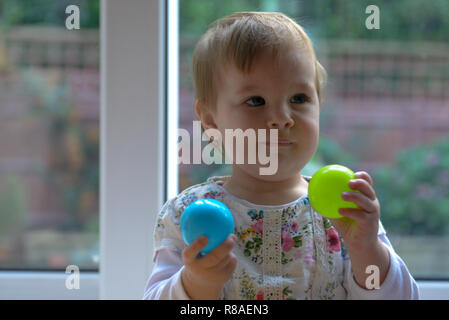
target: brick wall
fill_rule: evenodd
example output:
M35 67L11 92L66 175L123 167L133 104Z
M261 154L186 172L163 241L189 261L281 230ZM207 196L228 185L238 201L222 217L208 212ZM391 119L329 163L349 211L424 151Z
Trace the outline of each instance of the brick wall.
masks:
M50 140L49 123L45 118L37 116L36 111L48 105L49 100L57 98L55 91L63 84L67 90L61 100L71 105L74 121L80 121L86 127L98 131L99 123L99 48L98 31L87 31L71 32L65 29L33 26L12 28L0 37L0 182L5 181L7 174L12 173L17 176L25 189L30 219L31 227L61 225L68 217L57 190L46 181L45 173L52 158ZM57 102L54 106L57 112L58 107Z
M329 41L316 44L318 57L328 72L329 82L325 92L325 100L321 115L321 134L335 138L345 150L359 159L359 169L369 170L380 164L389 164L399 150L416 144L429 143L443 136L449 137L449 45L437 43L414 43L362 41ZM180 127L190 128L192 120L196 119L193 112L193 90L186 85L181 87L180 96ZM190 81L189 60L181 60L181 81L186 84ZM191 54L195 43L184 39L181 43L181 56ZM184 166L182 170L192 170L192 166Z

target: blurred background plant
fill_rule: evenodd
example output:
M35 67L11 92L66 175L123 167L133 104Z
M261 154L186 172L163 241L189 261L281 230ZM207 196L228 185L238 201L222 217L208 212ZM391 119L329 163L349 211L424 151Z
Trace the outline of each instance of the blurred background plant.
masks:
M51 184L53 190L57 191L56 198L62 199L65 212L69 213L70 218L61 226L61 230L70 231L80 231L87 230L98 233L98 208L96 200L99 196L99 137L98 126L90 126L80 118L79 110L71 102L71 88L62 81L49 85L40 72L24 69L22 73L23 83L22 93L30 96L35 103L26 116L43 122L48 129L49 150L46 165L39 169L45 180Z
M5 180L0 182L0 262L4 262L10 259L15 253L18 246L23 245L22 236L28 225L28 209L26 205L26 196L24 188L19 179L13 174L8 174ZM17 260L23 260L19 256Z
M180 44L180 127L188 128L193 118L193 88L190 66L194 45L212 21L236 11L282 11L302 24L315 43L323 43L325 51L317 51L330 75L329 89L320 127L320 139L316 155L303 170L303 174L310 175L326 164L339 163L356 170L367 170L373 177L382 212L382 221L401 256L409 262L411 271L422 276L437 276L449 278L449 258L448 184L449 176L448 123L441 124L447 113L448 60L446 46L449 42L449 1L445 0L379 0L375 3L381 10L381 29L373 33L364 27L365 9L373 1L305 0L179 0ZM23 60L30 60L40 47L49 45L42 39L2 44L2 36L24 26L52 26L65 32L65 7L71 4L79 5L81 12L81 29L99 30L99 0L0 0L0 81L10 70L18 78L25 80L23 95L33 96L27 116L44 122L49 143L44 166L38 168L42 178L49 182L63 206L69 217L58 230L58 238L54 233L30 237L29 243L40 245L28 249L44 266L59 259L58 267L68 262L57 255L51 245L61 240L66 231L82 232L80 239L67 237L62 253L73 263L87 262L86 254L98 257L98 156L99 129L86 124L70 97L72 88L61 80L54 86L47 87L40 72L29 66L8 65L8 55L23 50ZM17 176L11 175L2 182L3 188L0 192L0 229L2 234L8 230L19 230L32 220L33 211L28 216L27 188ZM203 181L212 175L231 174L230 165L197 165L180 168L180 190ZM74 48L68 47L68 53L82 52L90 44L81 41ZM42 61L48 61L52 50L62 50L48 47ZM62 39L54 39L56 47L64 45ZM43 258L45 249L49 251L49 260ZM425 125L419 126L425 112ZM431 140L432 136L442 136L440 140ZM86 234L94 235L93 239L86 239ZM56 65L57 69L65 70L63 65ZM0 110L6 106L1 99Z
M84 0L0 0L0 28L4 29L16 25L29 25L52 26L65 26L65 22L67 15L65 12L66 7L70 5L77 5L80 9L80 26L83 28L93 28L95 29L99 27L99 17L100 1Z
M422 0L379 0L374 3L369 0L346 1L338 0L234 0L224 1L180 0L180 111L179 126L189 130L194 115L193 108L195 96L190 65L195 44L213 21L237 11L278 11L286 14L302 25L314 44L319 59L328 72L329 77L323 107L320 113L320 138L317 152L301 173L309 176L326 164L342 164L356 171L366 171L372 176L381 206L381 220L395 249L407 263L415 277L449 279L449 202L448 185L449 97L448 93L449 69L449 0L426 1ZM214 166L180 166L180 190L204 181L211 175L231 175L230 165ZM366 6L376 4L380 10L380 29L373 31L365 28Z
M1 181L0 186L0 242L13 234L19 233L25 230L28 216L25 199L25 192L23 186L14 174L8 174L6 181Z
M449 9L449 2L445 0L434 0L430 2L423 0L403 0L399 1L383 0L378 0L374 3L370 0L345 1L339 0L294 1L284 0L278 1L274 0L239 0L217 1L191 0L180 0L180 23L183 35L197 37L204 32L207 26L216 19L236 11L277 11L288 12L290 16L296 19L308 29L312 29L313 34L316 38L327 39L368 39L390 40L394 39L404 41L424 38L430 41L449 41L449 20L447 16ZM366 19L365 8L373 3L381 9L381 32L373 32L363 27Z
M3 137L0 141L2 152L0 156L0 249L0 268L25 269L60 269L74 263L84 269L98 269L99 213L99 45L100 0L0 0L0 126ZM69 5L79 5L81 30L71 34L65 27L65 8Z
M343 165L349 168L355 168L358 162L358 160L354 155L349 152L336 140L331 138L324 134L320 134L319 142L317 150L315 155L302 171L302 174L311 176L322 167L326 165L334 164L338 164Z
M426 235L441 236L449 233L449 139L441 138L433 143L426 145L420 145L405 149L399 151L395 160L391 166L383 166L378 168L373 175L377 195L381 204L382 220L390 232L405 235Z

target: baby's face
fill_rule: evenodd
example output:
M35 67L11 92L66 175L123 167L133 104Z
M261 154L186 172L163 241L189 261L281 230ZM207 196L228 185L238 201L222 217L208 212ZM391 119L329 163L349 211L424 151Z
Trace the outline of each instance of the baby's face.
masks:
M214 116L214 122L225 140L225 129L235 129L239 128L244 131L249 128L255 129L257 135L257 129L267 129L267 138L269 138L269 129L278 129L278 138L291 140L291 145L278 145L278 169L276 174L272 176L262 176L263 180L279 181L301 171L314 155L318 144L319 132L319 104L315 82L315 70L313 56L305 49L292 48L284 52L277 68L269 52L262 54L253 62L251 72L247 74L242 73L232 64L225 65L221 73L221 82L217 88L217 103ZM260 164L249 164L245 155L245 164L238 165L241 169L255 177L259 177Z

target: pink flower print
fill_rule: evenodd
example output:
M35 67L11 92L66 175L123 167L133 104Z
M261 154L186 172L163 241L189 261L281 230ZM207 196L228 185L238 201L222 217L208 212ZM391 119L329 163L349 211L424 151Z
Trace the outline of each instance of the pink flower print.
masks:
M337 252L341 251L341 249L339 237L337 231L336 232L335 228L331 227L327 232L326 230L327 245L329 252Z
M207 194L206 192L203 196L204 199L214 199L214 197L213 193L209 192Z
M314 260L313 256L308 255L308 257L307 255L304 259L304 262L307 264L309 264L314 261Z
M292 235L288 232L282 232L281 240L282 244L282 250L283 252L287 252L291 250L293 247L295 242L294 241L291 236Z
M208 192L203 195L203 198L208 199L215 199L223 194L223 192L217 192L219 193L212 191Z
M263 291L259 291L257 294L257 300L264 300L264 295Z
M263 220L257 220L257 222L256 223L252 225L253 230L258 233L262 235L263 233Z
M291 225L291 231L295 232L296 231L297 231L299 227L297 223L295 222L294 221Z

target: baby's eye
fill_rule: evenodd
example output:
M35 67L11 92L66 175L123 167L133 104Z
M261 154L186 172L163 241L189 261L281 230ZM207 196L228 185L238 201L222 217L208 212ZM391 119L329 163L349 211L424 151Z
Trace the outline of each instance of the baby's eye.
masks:
M265 100L261 97L255 96L257 97L252 97L245 102L252 106L259 106L265 104Z
M304 103L308 101L308 96L304 94L297 94L299 95L295 95L292 99L292 102L295 103L303 104ZM295 98L297 98L296 100L295 102Z

